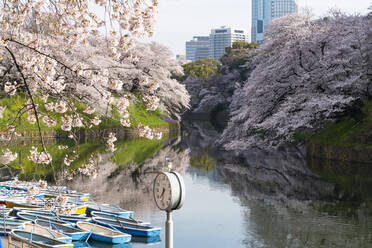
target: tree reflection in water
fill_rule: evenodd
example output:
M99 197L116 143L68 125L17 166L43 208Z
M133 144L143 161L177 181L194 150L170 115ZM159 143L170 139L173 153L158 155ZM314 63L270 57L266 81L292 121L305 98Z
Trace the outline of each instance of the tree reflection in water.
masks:
M192 157L205 156L205 152L217 162L217 169L218 173L225 183L230 185L232 195L238 198L243 208L243 220L246 232L244 241L245 247L339 247L343 248L356 247L372 247L372 169L370 165L343 165L339 162L335 162L331 165L326 161L307 160L304 151L295 147L286 147L276 151L252 150L237 154L227 153L217 150L214 144L213 132L203 129L202 125L194 123L188 125L188 134L185 138L186 147L190 147ZM193 134L192 130L196 130Z
M210 187L228 186L230 195L238 199L241 209L241 218L233 221L238 225L244 225L244 237L241 241L242 246L275 248L288 247L335 247L339 248L372 247L372 170L370 166L314 160L307 160L304 151L295 147L287 147L274 151L248 150L241 153L226 153L218 149L214 143L218 134L209 123L184 123L183 137L165 140L155 143L139 140L120 141L116 153L103 153L97 178L93 180L84 176L78 176L67 185L81 191L90 192L96 201L117 204L124 208L147 212L157 212L152 195L152 185L156 170L164 170L165 157L172 158L175 171L192 176L193 180L200 178L208 179ZM212 206L216 209L210 213L201 213L206 215L218 212L225 214L227 209L219 209L219 206ZM86 144L101 152L100 144ZM209 192L200 192L207 201ZM189 196L186 201L192 201L193 197ZM215 238L223 238L218 233ZM200 232L188 235L200 235Z
M157 151L155 155L146 159L140 165L131 160L128 164L119 166L111 161L109 156L106 156L101 163L97 177L93 180L86 177L78 177L68 184L72 188L82 191L90 192L95 200L101 202L114 203L126 209L139 209L151 210L156 209L152 193L153 181L157 171L168 169L164 165L166 157L173 159L173 169L183 175L185 170L189 165L189 149L179 149L178 146L181 138L173 139L170 145L164 146L168 141L161 142L157 145L162 148ZM147 147L143 147L138 152L143 151Z

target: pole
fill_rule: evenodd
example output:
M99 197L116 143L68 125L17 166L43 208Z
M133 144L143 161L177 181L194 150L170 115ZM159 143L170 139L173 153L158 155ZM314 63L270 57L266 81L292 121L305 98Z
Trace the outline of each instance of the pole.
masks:
M173 224L172 215L171 211L167 211L166 231L166 248L173 248Z

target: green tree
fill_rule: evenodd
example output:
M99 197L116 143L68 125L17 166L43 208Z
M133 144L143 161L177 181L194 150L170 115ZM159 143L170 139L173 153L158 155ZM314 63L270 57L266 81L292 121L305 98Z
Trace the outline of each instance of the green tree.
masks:
M242 41L237 41L233 43L232 48L235 49L254 49L259 47L259 44L258 44L254 42L251 43Z
M211 75L215 74L219 71L220 65L219 61L214 59L209 58L206 58L191 62L183 65L184 73L184 79L185 79L189 76L196 77L201 79L204 80L208 79Z
M243 80L246 70L242 70L240 69L239 68L246 63L251 60L252 56L252 51L258 48L259 44L255 43L251 43L242 41L238 41L233 43L234 44L230 47L226 47L225 50L225 54L221 57L220 61L222 65L226 65L230 68L238 69L240 70L241 76Z
M243 41L237 41L233 43L231 47L226 47L225 50L225 55L229 55L232 51L237 50L249 50L258 48L260 45L257 43L253 42L251 43Z

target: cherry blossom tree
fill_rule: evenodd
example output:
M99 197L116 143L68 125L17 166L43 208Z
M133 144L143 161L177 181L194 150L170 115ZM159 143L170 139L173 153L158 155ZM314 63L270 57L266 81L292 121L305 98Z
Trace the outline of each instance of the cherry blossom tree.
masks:
M182 69L170 57L170 53L166 48L156 44L141 44L135 39L153 35L154 18L158 4L157 0L79 0L75 1L65 0L19 0L11 1L5 0L0 3L0 91L10 96L17 94L27 98L27 102L21 104L16 116L0 135L1 140L9 141L19 134L17 122L22 116L27 116L28 122L38 127L42 151L35 148L31 149L29 159L37 164L51 164L52 158L45 147L41 129L41 123L48 127L53 127L59 124L64 132L77 142L76 131L80 128L90 128L100 124L102 116L113 117L110 113L113 108L118 111L121 124L125 127L131 127L128 106L135 101L144 101L149 112L160 108L170 114L188 106L189 97L184 87L170 78L171 73ZM143 137L150 138L160 138L162 134L140 124L138 127ZM0 159L0 163L6 164L15 159L17 155L6 149ZM115 151L115 134L111 133L107 140L107 150ZM5 106L0 106L0 119L6 110ZM66 159L71 164L72 157L76 159L78 154Z
M372 96L370 71L371 65L368 56L370 50L371 20L370 16L348 16L335 11L331 16L320 20L311 20L310 16L292 15L275 20L269 25L265 34L265 40L254 58L255 69L243 87L235 91L230 108L231 116L228 126L225 130L220 141L226 149L244 150L249 147L258 147L262 148L275 147L283 143L292 141L295 133L302 130L312 130L322 127L327 120L334 120L344 115L349 110L359 109Z

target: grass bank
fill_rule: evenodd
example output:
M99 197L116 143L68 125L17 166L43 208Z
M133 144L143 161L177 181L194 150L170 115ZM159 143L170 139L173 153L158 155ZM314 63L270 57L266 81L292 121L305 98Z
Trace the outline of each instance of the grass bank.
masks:
M320 130L315 133L309 132L304 132L296 134L295 138L301 141L305 141L307 144L307 152L308 156L334 160L354 161L359 162L370 163L372 156L372 101L371 101L361 109L361 113L357 117L351 116L346 116L335 122L330 123Z
M12 124L17 125L17 131L22 132L37 132L38 130L37 124L32 124L27 121L27 114L23 114L20 118L16 118L19 109L26 103L27 99L26 97L19 95L14 96L0 96L0 106L7 106L3 113L3 118L0 118L0 131L6 130L7 124ZM160 118L168 116L165 113L159 110L153 111L147 111L145 102L138 101L130 105L128 109L130 114L131 128L136 128L139 122L152 128L166 128L170 126L170 124ZM119 120L119 115L116 109L112 109L112 113L113 118L101 117L102 121L99 125L92 128L94 130L109 128L117 128L122 127ZM55 112L47 111L44 107L44 105L40 98L35 98L35 102L39 105L39 109L43 112L48 112L49 116L56 120L60 120L61 115ZM58 121L56 127L47 127L40 119L40 126L43 131L50 131L63 132L60 128L61 123ZM75 105L78 109L80 113L82 113L86 106L75 101ZM92 117L95 115L81 114L85 117Z

